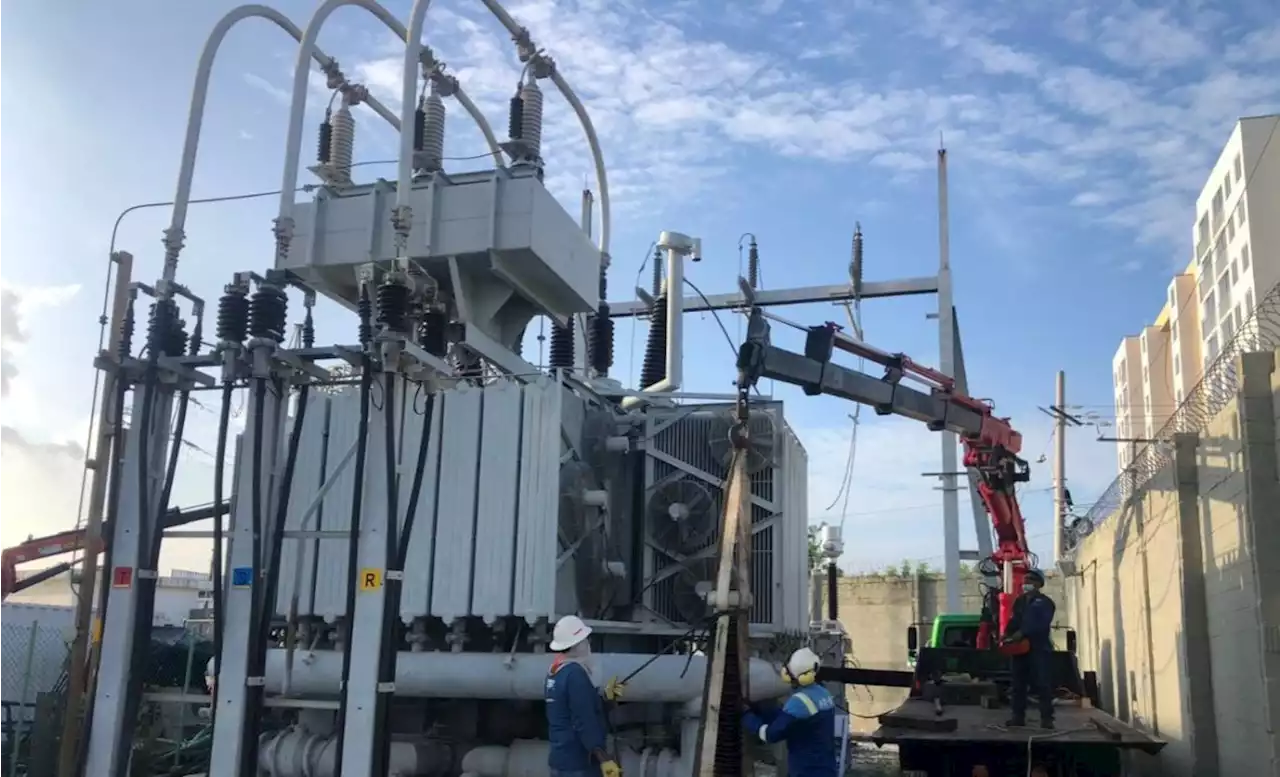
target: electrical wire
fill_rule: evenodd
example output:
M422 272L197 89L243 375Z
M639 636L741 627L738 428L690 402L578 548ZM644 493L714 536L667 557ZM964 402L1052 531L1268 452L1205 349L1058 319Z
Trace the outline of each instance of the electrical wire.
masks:
M378 671L378 688L373 713L373 730L376 738L370 774L378 775L387 773L390 742L390 727L388 721L391 693L382 692L385 683L395 683L395 654L398 647L396 634L399 618L399 602L397 597L393 612L391 602L384 599ZM399 549L397 539L399 518L397 474L398 470L396 438L396 373L384 370L384 461L386 513L385 520L385 557L388 563L398 559Z

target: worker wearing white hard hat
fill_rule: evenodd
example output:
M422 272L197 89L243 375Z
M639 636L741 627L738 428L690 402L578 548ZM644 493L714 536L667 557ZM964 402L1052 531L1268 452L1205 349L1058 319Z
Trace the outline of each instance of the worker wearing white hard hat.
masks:
M793 687L793 692L780 709L753 708L744 715L743 724L747 734L757 736L762 743L771 744L785 741L787 745L787 763L789 777L835 777L837 772L835 728L835 703L830 693L816 681L821 661L815 652L805 646L792 653L782 670L782 677Z
M554 777L621 777L621 770L616 760L608 754L606 717L600 693L597 689L589 639L593 630L579 618L571 615L560 619L554 626L550 647L556 654L548 672L544 692L550 747L548 765ZM621 685L613 678L604 689L604 697L612 701L620 697Z

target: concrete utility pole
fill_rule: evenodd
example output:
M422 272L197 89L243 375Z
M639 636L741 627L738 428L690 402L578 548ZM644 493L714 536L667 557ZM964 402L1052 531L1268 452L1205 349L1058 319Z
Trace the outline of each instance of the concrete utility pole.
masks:
M1053 467L1053 509L1054 513L1053 563L1055 567L1061 560L1064 535L1065 499L1065 443L1066 433L1065 390L1065 372L1059 371L1056 377L1055 420L1055 455Z
M960 612L960 559L958 479L958 436L953 432L941 432L944 538L944 568L946 584L946 612ZM938 314L940 345L939 371L950 377L955 377L954 315L949 260L949 221L946 148L939 148L937 155L939 226Z

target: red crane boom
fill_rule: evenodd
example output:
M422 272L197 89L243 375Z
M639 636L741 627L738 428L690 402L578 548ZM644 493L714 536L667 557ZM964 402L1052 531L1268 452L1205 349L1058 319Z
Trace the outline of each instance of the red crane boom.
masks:
M1017 455L1022 447L1022 435L1011 427L1008 419L994 416L991 404L957 392L953 379L933 369L918 364L905 355L885 352L841 333L838 325L831 323L808 328L804 354L794 353L771 345L769 315L757 307L751 311L746 340L738 352L739 385L752 386L764 377L801 387L810 396L825 394L870 406L879 415L897 415L923 422L931 430L956 432L964 446L964 465L979 474L978 490L998 541L990 559L998 568L1002 583L995 602L986 602L978 646L991 647L993 626L1003 635L1013 614L1013 606L1031 562L1024 521L1015 491L1016 484L1030 480L1029 464ZM870 360L884 367L884 374L878 378L831 362L836 349ZM902 383L907 377L923 385L921 390Z

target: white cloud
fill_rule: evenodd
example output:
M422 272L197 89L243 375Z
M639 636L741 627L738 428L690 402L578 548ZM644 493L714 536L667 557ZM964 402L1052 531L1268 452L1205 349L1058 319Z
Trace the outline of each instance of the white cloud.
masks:
M267 79L255 73L243 73L242 77L245 83L284 105L290 104L291 100L291 92L283 87L278 86Z

